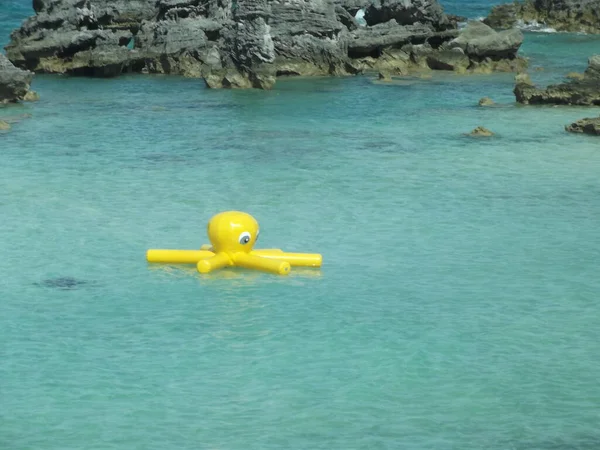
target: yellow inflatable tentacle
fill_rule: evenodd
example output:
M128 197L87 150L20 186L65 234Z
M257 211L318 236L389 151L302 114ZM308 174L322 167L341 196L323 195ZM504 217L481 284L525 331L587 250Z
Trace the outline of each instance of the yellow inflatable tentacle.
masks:
M286 253L282 251L278 252L258 250L253 250L250 254L270 259L281 261L287 261L291 266L306 267L321 267L322 263L322 255L318 254L300 253Z
M207 259L203 259L197 262L197 268L198 272L203 273L207 273L233 264L229 256L225 252L220 252L211 257Z
M281 275L287 275L290 271L290 264L286 261L281 261L265 258L252 254L239 252L233 255L233 261L236 266L252 269L265 271Z
M252 254L256 254L259 256L264 256L268 254L280 254L284 253L282 249L277 249L273 248L275 249L255 249L250 252Z
M186 264L196 264L199 260L209 258L215 255L212 251L204 250L181 250L159 249L149 249L146 256L148 262L159 263Z

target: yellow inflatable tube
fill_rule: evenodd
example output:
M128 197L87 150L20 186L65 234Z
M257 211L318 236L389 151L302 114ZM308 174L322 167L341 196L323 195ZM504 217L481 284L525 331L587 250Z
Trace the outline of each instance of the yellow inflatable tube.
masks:
M193 264L197 263L199 260L209 258L215 254L211 245L203 245L200 250L185 250L163 249L148 249L146 256L148 262L157 263L184 264L188 263ZM281 249L265 249L261 250L254 250L250 252L259 256L280 255L284 253ZM289 254L293 256L297 254Z
M200 260L209 258L215 254L211 251L201 250L180 250L158 249L149 249L147 252L147 261L153 263L180 264L196 264Z
M146 253L146 258L149 263L184 264L196 264L199 273L207 273L229 266L235 266L264 271L281 275L289 274L292 266L309 267L321 267L323 257L319 254L309 253L287 253L280 249L252 249L259 235L259 229L258 224L254 218L248 214L236 211L230 211L216 214L209 222L207 229L211 245L204 245L198 250L149 249Z
M160 249L149 249L147 252L147 261L153 263L178 264L196 264L201 260L211 258L216 253L206 250L182 250ZM319 254L291 253L286 253L279 249L265 249L263 250L253 250L248 254L272 260L288 262L290 266L303 267L321 267L323 257Z
M304 267L321 267L322 263L322 255L318 254L304 253L287 253L280 250L276 252L272 250L254 250L250 253L252 254L266 258L282 261L287 261L291 266Z

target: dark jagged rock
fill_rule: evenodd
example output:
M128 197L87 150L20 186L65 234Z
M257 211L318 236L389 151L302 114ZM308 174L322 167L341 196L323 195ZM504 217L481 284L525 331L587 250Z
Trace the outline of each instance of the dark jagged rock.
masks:
M134 34L138 32L141 21L155 17L154 0L113 1L107 0L92 1L88 0L36 0L33 5L37 15L26 20L21 28L11 33L11 43L6 47L7 55L14 64L38 72L61 73L79 73L96 76L113 76L133 67L140 58L139 53L129 49Z
M450 24L449 20L437 0L413 0L409 2L401 0L375 0L366 8L364 18L368 25L375 25L393 20L402 25L412 25L416 23L429 24L438 29L446 29Z
M527 64L525 60L517 56L523 37L522 33L516 29L499 33L477 21L471 22L462 30L453 29L442 31L433 31L431 26L420 24L400 26L393 20L367 28L362 28L351 34L353 39L348 44L349 54L357 59L355 64L364 69L386 70L401 73L414 69L451 70L462 73L467 72L485 73L495 71L513 71L522 70Z
M89 0L33 0L33 8L39 19L44 19L44 13L55 19L60 18L67 18L71 19L76 16L84 17L88 17L91 24L100 24L120 28L128 28L132 25L136 25L142 20L154 17L156 0L93 0L93 2ZM72 22L73 25L81 25L81 21Z
M585 118L575 122L565 127L567 131L575 133L583 133L593 135L600 136L600 117L596 118Z
M388 48L400 48L405 45L412 44L422 44L432 37L436 34L431 27L419 24L415 25L399 26L396 21L393 19L385 23L376 25L368 28L362 27L353 32L348 43L348 52L351 57L357 57L370 55L375 56L383 49ZM454 32L440 37L440 40L447 40L458 35L458 29Z
M364 0L334 0L334 4L344 9L348 12L353 16L355 16L359 10L363 9L370 4Z
M523 41L523 35L521 31L517 29L513 29L499 32L494 31L492 28L479 21L471 21L456 39L450 42L449 47L453 48L456 47L460 48L468 55L473 57L482 58L489 57L496 60L515 57Z
M452 14L447 14L448 19L453 28L455 27L460 23L464 23L468 22L468 18L463 16L460 16Z
M543 104L566 105L576 105L585 106L600 105L600 91L598 82L593 83L582 81L579 81L548 86L546 89L540 89L534 86L523 84L516 84L514 91L517 102L524 104Z
M283 75L293 74L304 75L345 75L355 72L348 63L347 48L347 42L349 35L349 30L338 18L335 2L329 0L277 0L272 2L272 15L270 21L276 56L277 73Z
M336 0L34 0L35 16L26 20L21 28L12 33L6 52L15 65L37 72L60 73L91 76L116 76L125 72L165 73L204 78L208 87L271 88L279 75L349 75L371 70L402 74L415 70L452 70L460 72L483 72L497 70L516 70L524 62L516 56L522 37L518 31L497 33L487 27L475 29L470 25L459 32L456 18L450 19L436 0ZM365 11L366 26L360 25L354 16L361 9Z
M215 82L219 76L217 71L207 78L207 84L211 87L234 87L245 88L249 87L269 89L275 84L276 69L274 64L275 54L273 39L271 33L271 26L267 23L271 15L271 8L267 0L247 0L238 4L233 16L233 24L224 32L225 52L221 55L225 73L221 83ZM231 83L237 74L241 75L238 82ZM231 68L236 69L231 78Z
M495 29L508 29L517 26L519 20L524 14L523 10L524 4L513 2L515 3L502 4L494 6L488 16L482 22Z
M572 79L564 83L555 85L551 85L544 89L540 89L532 84L528 77L522 77L516 80L514 91L517 102L524 104L542 104L596 106L600 105L600 55L589 57L588 66L582 78Z
M143 50L146 70L153 73L168 73L196 77L204 76L212 70L221 68L220 53L220 44L222 25L218 22L209 18L188 18L173 20L149 21L142 24L140 31L135 40L135 46Z
M359 28L360 25L356 17L343 7L339 5L336 5L335 10L337 16L337 20L345 26L348 30L353 31Z
M525 24L541 23L560 31L595 33L600 33L600 2L596 0L526 0L522 2L517 1L513 3L503 4L493 7L490 13L484 22L494 28L500 29L514 27L520 20Z
M25 99L30 91L29 90L32 79L34 74L32 72L20 69L14 66L4 55L0 53L0 103L16 102Z

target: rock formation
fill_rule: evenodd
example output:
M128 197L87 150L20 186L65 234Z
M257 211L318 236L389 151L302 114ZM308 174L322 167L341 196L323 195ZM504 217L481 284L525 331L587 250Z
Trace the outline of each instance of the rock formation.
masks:
M561 84L551 85L544 89L538 88L532 84L528 77L522 76L517 78L514 92L517 102L524 104L544 104L567 105L584 105L582 106L600 105L600 55L596 55L589 58L588 63L588 67L581 78L573 79Z
M379 72L378 75L378 79L381 81L386 82L390 82L392 81L392 77L386 72Z
M0 103L16 102L20 100L29 99L27 95L31 96L30 92L34 92L29 90L31 81L34 74L31 72L17 68L2 54L0 52Z
M596 118L585 118L571 124L565 127L567 131L575 133L583 133L593 135L600 136L600 117Z
M494 136L494 133L490 130L484 127L480 126L478 126L469 133L465 135L475 137L489 137Z
M11 36L11 42L6 48L9 59L17 66L38 72L94 76L116 76L125 72L165 73L204 78L209 87L271 88L279 75L348 75L368 71L404 74L412 70L450 70L461 72L518 71L527 64L516 55L524 37L517 29L498 32L479 22L471 22L462 31L457 28L457 19L447 17L437 0L224 0L34 0L35 16L28 19ZM365 25L358 22L355 15L363 10Z
M558 31L600 33L600 1L596 0L524 0L526 1L499 5L492 8L491 12L484 22L494 28L501 29L515 27L519 21L525 24L532 24L541 23Z

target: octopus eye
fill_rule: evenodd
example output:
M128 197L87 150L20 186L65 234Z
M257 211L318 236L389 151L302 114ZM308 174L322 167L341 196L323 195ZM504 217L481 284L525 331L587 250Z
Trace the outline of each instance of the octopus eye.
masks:
M249 232L242 232L239 237L239 243L243 245L246 244L251 241L251 236Z

